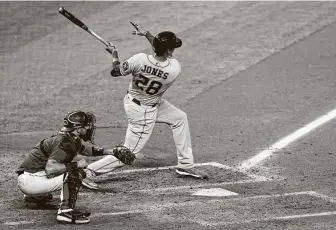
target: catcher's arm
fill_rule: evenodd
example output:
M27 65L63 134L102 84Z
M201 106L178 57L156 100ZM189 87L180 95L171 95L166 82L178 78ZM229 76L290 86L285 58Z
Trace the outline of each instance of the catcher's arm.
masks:
M92 155L93 157L98 156L111 155L110 151L103 149L105 148L99 147L91 143L87 142L82 142L82 144L78 152L79 155L91 157Z
M139 26L138 24L131 21L130 23L135 27L135 30L131 33L134 35L145 36L152 46L153 42L154 36L147 30L144 29Z
M136 155L126 147L122 146L116 146L116 147L112 149L108 149L105 151L110 153L107 155L112 155L118 159L120 161L125 164L130 165L135 161L136 157Z
M121 146L116 146L115 148L111 149L106 149L99 147L91 145L86 146L84 145L82 145L82 147L85 146L85 150L80 153L81 155L92 156L97 156L112 155L114 156L123 163L129 165L131 165L134 161L136 158L135 154L128 149L127 147Z

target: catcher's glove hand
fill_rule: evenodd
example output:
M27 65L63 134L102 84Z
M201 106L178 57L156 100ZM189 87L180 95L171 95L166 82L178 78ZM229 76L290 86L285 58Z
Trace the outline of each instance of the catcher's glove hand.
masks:
M126 147L122 146L116 146L113 150L113 155L119 160L123 163L129 165L130 165L135 161L136 157L137 156Z

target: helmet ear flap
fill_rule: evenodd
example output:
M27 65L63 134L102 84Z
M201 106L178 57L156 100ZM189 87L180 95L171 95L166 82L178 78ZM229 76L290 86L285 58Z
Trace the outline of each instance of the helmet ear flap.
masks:
M65 118L64 117L63 124L64 126L68 126L69 125L69 121Z

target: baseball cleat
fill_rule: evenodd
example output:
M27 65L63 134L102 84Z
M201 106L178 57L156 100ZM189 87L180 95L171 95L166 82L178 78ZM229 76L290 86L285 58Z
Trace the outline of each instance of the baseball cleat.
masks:
M97 190L101 189L100 188L96 182L95 184L95 176L93 172L89 170L87 170L86 173L86 178L83 179L82 184L85 187L89 189Z
M71 210L65 210L67 211L61 210L59 209L57 214L57 218L56 218L59 223L70 224L86 224L90 222L90 219L87 217L91 214L86 213L88 212L83 212Z
M185 176L189 176L201 179L209 179L209 175L206 173L200 170L193 168L181 169L183 168L177 168L176 171L177 174Z

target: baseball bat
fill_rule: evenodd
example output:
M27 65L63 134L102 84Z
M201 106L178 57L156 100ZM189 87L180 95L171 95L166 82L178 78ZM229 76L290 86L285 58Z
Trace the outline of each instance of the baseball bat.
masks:
M106 41L101 37L89 28L79 19L74 15L66 10L64 7L60 7L58 11L59 11L60 15L61 14L76 25L84 30L93 36L107 46L108 46L108 42Z

